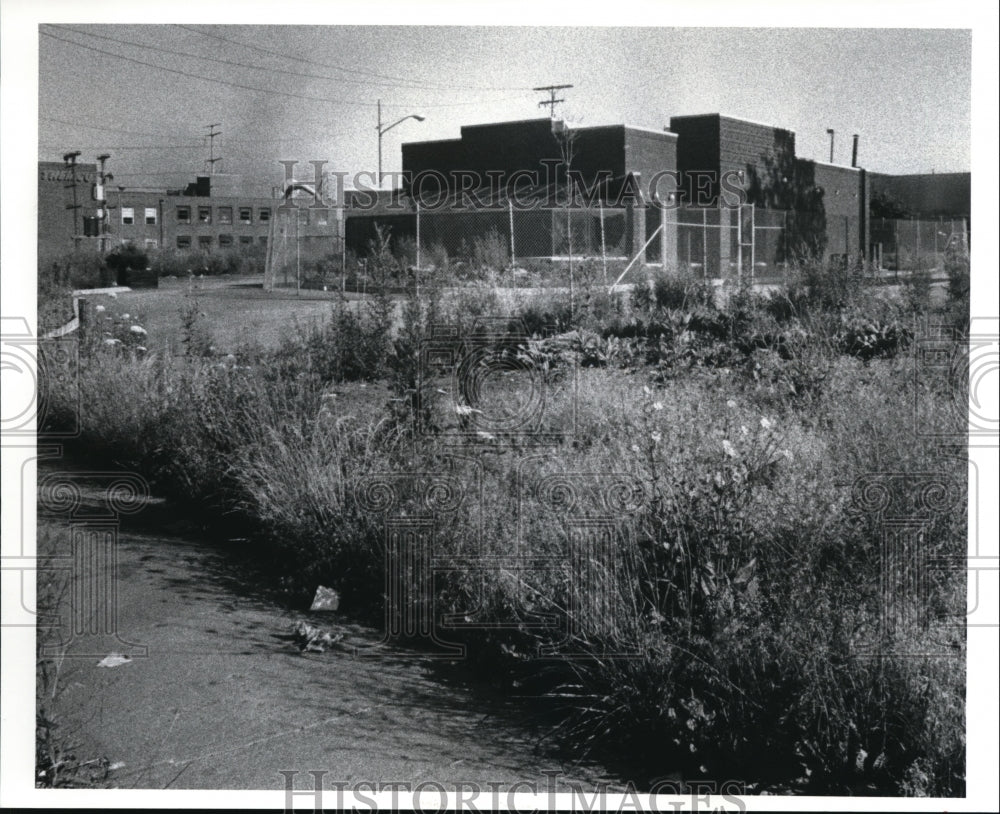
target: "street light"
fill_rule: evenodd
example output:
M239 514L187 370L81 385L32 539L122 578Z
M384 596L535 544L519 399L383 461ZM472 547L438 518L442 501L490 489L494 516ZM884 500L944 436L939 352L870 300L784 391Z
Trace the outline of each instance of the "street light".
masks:
M405 116L389 125L383 126L382 122L381 105L381 100L378 100L378 122L377 126L378 140L378 185L380 190L383 178L382 167L382 136L389 130L407 120L412 118L420 122L424 121L425 117L415 114L410 114Z

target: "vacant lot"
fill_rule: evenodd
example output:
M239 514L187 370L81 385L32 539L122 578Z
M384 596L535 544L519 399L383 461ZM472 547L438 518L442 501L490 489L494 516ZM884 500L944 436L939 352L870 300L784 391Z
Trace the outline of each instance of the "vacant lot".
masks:
M964 631L946 622L965 608L965 579L958 573L939 571L920 597L908 595L899 573L884 570L887 506L904 515L919 497L923 522L915 543L929 559L961 556L966 549L966 467L926 439L959 432L953 403L964 400L961 355L968 329L967 266L957 257L944 302L919 280L890 297L864 270L806 266L794 281L767 293L737 287L720 295L700 281L664 274L618 298L595 286L527 292L515 303L488 287L369 297L341 307L331 295L270 294L229 280L121 295L101 313L113 337L83 343L78 392L54 383L48 414L53 430L70 424L80 403L78 445L92 460L142 473L163 493L211 521L240 526L291 600L307 602L318 584L336 588L351 611L377 622L401 595L413 600L394 609L401 633L420 618L457 620L435 633L468 647L468 666L547 707L553 735L580 752L614 752L647 779L680 770L686 780L739 777L752 790L960 796L964 793ZM431 580L385 524L407 518L419 520L438 570ZM953 339L954 365L920 366L918 325L949 325L937 340ZM890 629L883 618L890 597L909 615ZM149 357L157 342L175 352Z

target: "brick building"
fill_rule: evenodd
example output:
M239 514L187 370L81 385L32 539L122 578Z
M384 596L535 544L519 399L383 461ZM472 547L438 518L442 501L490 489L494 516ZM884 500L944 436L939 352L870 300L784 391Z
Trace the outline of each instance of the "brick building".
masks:
M787 129L716 114L674 117L663 131L620 125L575 128L571 166L575 183L591 191L593 203L625 208L626 254L636 256L658 225L663 231L646 248L643 260L673 264L700 225L697 235L699 262L716 275L734 273L740 261L747 267L753 262L752 251L741 251L741 233L754 228L754 218L780 217L784 240L767 248L766 264L786 262L794 252L808 250L825 257L857 256L867 252L869 181L864 169L799 159L795 154L795 133ZM473 204L488 207L515 197L520 203L533 195L557 205L553 192L566 189L566 173L558 123L546 118L461 127L459 138L403 144L403 192L421 200L423 213ZM360 249L376 215L355 213L347 225L348 244ZM407 211L379 212L376 218L400 234L413 235L412 203ZM531 241L519 237L514 242L529 256L550 253L543 238L536 253ZM495 226L502 232L506 229L498 215ZM445 207L434 205L440 196Z
M96 164L78 163L72 169L68 164L57 162L38 162L38 232L37 236L39 253L70 251L74 246L74 236L81 236L78 242L82 241L85 219L96 215L96 204L93 200L93 188L97 175Z
M219 184L227 194L217 195L213 176L200 176L184 189L108 187L106 191L107 223L102 231L98 218L99 204L93 198L97 170L94 164L77 164L74 172L66 165L56 162L39 162L39 190L38 243L40 252L64 252L76 247L99 250L103 239L105 251L128 242L146 251L159 248L206 251L266 246L274 219L283 201L281 197L264 197L239 194L239 181ZM303 230L340 234L343 215L338 207L313 208L314 197L297 188L295 196L305 195L311 200L300 209L299 224Z
M266 244L274 211L281 201L273 198L215 194L210 176L202 176L181 192L162 189L123 189L109 192L109 228L115 244L132 242L141 248L199 249L205 251Z
M592 201L617 210L621 216L612 220L610 240L629 254L639 250L646 240L648 200L676 190L677 137L674 133L624 125L575 128L569 133L550 118L462 126L459 138L402 144L402 188L407 198L396 211L350 212L345 233L349 247L360 252L371 238L375 221L391 227L395 235L414 236L413 201L418 199L430 225L436 212L449 213L452 226L463 219L469 223L466 232L491 230L507 233L507 208L512 199L522 212L518 218L516 243L520 256L545 257L560 253L560 234L567 184L566 157L575 183ZM461 242L462 228L424 235L430 242L438 238L446 245ZM592 243L599 238L590 219L578 218L571 229L588 233L582 238ZM673 245L669 236L664 243L659 237L646 251L656 257Z
M867 174L863 169L801 159L795 156L795 133L790 130L718 114L671 117L670 128L679 135L678 163L682 178L682 199L691 205L700 206L699 194L730 209L719 214L722 224L728 218L742 217L752 225L756 212L737 209L723 199L725 190L742 190L745 202L752 207L791 213L782 220L788 236L784 244L775 247L773 260L782 263L793 250L810 250L822 256L858 256L867 253L869 184ZM720 229L716 261L722 269L731 264L739 248L734 245L734 229Z
M969 217L970 173L893 176L796 157L794 131L719 114L675 116L662 131L621 124L567 129L560 121L547 118L462 126L458 138L402 144L402 183L396 192L348 191L341 207L317 208L308 203L293 222L277 216L282 198L243 195L239 178L200 176L183 190L108 188L107 248L127 241L149 249L215 250L266 245L270 234L287 244L291 236L343 237L354 252L367 252L377 222L389 227L396 238L416 238L416 201L420 201L421 244L463 250L472 238L493 232L508 236L519 258L554 258L608 247L607 255L693 268L713 276L727 276L752 267L776 268L804 250L828 259L881 254L886 236L874 234L870 206L873 194L897 200L912 217ZM39 247L97 246L94 164L39 163ZM591 209L566 217L567 157L575 186L583 189ZM602 206L599 230L592 213L596 203ZM513 200L518 208L516 225L507 209Z

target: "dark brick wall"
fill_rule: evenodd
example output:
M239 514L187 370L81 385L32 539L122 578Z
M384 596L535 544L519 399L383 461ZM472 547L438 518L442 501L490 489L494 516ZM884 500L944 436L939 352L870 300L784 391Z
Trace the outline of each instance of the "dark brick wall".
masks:
M743 121L722 116L720 120L720 148L719 169L722 174L727 172L764 175L770 172L772 167L781 167L791 161L795 154L795 138L793 132L780 128Z
M412 176L422 172L434 171L443 175L450 182L455 171L473 171L485 181L488 172L496 173L497 183L503 185L513 173L521 171L537 172L540 186L550 182L563 183L562 154L550 118L524 121L462 127L462 139L403 144L403 170ZM650 179L658 170L676 168L676 138L671 135L641 131L621 125L575 129L571 167L589 187L603 173L615 180L608 186L608 197L616 198L626 172L641 172L643 179ZM424 189L432 193L437 185L428 182Z
M707 172L713 174L712 184L701 181L706 196L716 200L721 193L720 180L724 173L743 173L749 183L755 174L758 178L787 176L792 172L795 148L795 134L789 130L713 114L696 116L672 117L669 128L678 135L677 164L682 174L686 198L690 202L697 202L695 172ZM754 200L752 196L748 202L764 205L764 200ZM770 164L764 156L771 158Z
M859 170L851 168L812 162L801 162L813 164L815 184L823 190L822 201L827 223L826 228L827 240L826 255L846 254L856 256L864 251L861 215L863 198L862 178Z
M959 217L969 217L971 210L971 173L918 174L894 176L870 172L871 195L886 194L895 199L912 215Z
M73 191L70 187L72 176L69 169L62 162L38 162L38 247L40 253L63 252L73 248L74 216L72 209ZM77 227L79 235L83 234L83 217L95 215L96 205L92 198L92 187L96 178L96 164L77 164L75 173L77 186L77 202L80 207L77 211Z
M720 161L720 124L718 115L696 116L674 117L670 119L670 130L678 135L676 163L682 176L683 200L689 203L696 202L696 172L718 173ZM708 184L704 185L705 195L710 198L716 198L720 192L717 179Z
M666 195L677 190L674 179L659 175L664 172L677 172L678 136L669 132L655 132L624 127L624 163L626 172L640 174L642 189L650 201L658 191L661 200L666 202Z

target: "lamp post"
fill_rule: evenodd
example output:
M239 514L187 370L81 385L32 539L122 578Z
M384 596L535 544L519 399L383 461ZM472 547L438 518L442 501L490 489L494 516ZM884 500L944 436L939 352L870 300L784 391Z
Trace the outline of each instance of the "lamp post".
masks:
M425 120L425 117L415 114L409 114L390 124L383 126L382 122L381 101L379 99L377 104L378 116L377 130L378 136L378 185L380 190L383 178L382 167L382 138L385 133L394 127L411 118L421 122Z

